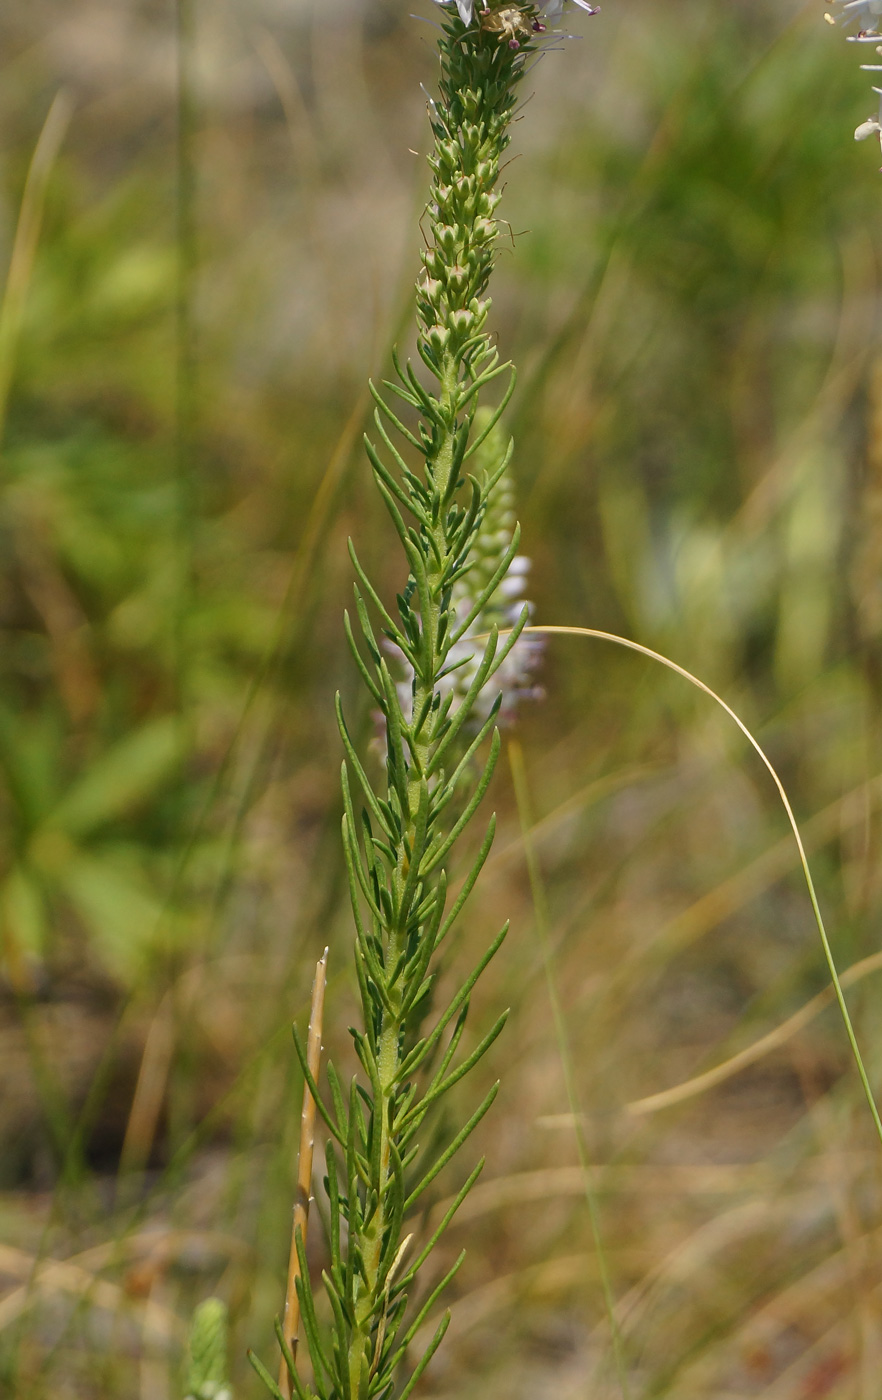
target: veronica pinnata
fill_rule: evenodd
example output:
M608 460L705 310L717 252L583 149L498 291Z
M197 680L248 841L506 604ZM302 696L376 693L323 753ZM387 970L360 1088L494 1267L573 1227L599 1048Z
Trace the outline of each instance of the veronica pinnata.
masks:
M437 1229L417 1242L405 1223L437 1176L460 1149L494 1101L496 1086L453 1128L447 1142L423 1152L419 1135L433 1107L478 1064L503 1028L505 1012L474 1045L465 1040L471 990L505 938L505 926L455 992L437 1004L439 955L484 865L495 831L492 817L455 898L448 898L447 862L487 791L501 745L496 723L504 703L527 689L537 652L521 638L531 610L523 597L526 576L506 473L511 451L497 425L515 382L512 366L501 363L488 329L488 288L497 236L498 177L526 60L546 29L537 6L521 4L474 8L470 0L442 5L439 98L430 101L432 186L426 216L429 231L416 298L420 370L395 358L396 381L373 387L375 435L365 442L375 481L400 542L408 576L393 608L388 608L350 547L357 580L354 621L345 620L353 657L383 727L384 777L375 783L358 755L338 699L338 716L346 760L343 770L343 840L355 930L355 959L363 1023L351 1032L361 1072L346 1087L328 1062L329 1096L322 1095L302 1043L294 1036L304 1076L327 1129L328 1266L322 1276L329 1325L321 1323L301 1237L296 1231L297 1293L312 1372L311 1383L297 1371L296 1338L277 1327L290 1386L301 1400L388 1400L413 1342L464 1256L427 1295L418 1293L419 1271L482 1170L475 1165ZM450 1315L443 1315L398 1395L406 1400L445 1333ZM497 409L479 411L479 395L502 376L509 384ZM286 1397L257 1360L256 1368L275 1397ZM563 13L562 0L553 0L546 13Z

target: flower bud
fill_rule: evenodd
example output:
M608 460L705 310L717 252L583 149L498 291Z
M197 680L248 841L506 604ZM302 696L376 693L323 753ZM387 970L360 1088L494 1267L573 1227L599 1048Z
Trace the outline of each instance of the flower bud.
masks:
M447 279L448 292L457 297L462 297L467 291L470 279L468 270L457 263L449 271Z
M441 356L446 350L450 341L450 331L442 325L436 324L428 328L425 335L426 343L436 356Z
M485 218L480 218L475 220L473 233L474 243L489 243L496 237L497 229L495 222L493 220Z
M475 332L475 318L473 313L465 308L460 308L452 313L449 319L450 329L460 342L467 339Z
M436 246L449 262L453 258L457 250L458 238L458 230L450 225L438 224L434 231L434 235Z

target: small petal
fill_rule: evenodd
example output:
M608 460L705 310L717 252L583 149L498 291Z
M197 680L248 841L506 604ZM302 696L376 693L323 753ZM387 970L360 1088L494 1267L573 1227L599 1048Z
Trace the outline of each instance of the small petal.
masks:
M473 19L474 11L473 0L456 0L457 7L462 23L466 26L471 25Z
M862 141L874 134L882 133L882 126L875 118L870 118L856 128L854 135L855 141Z
M599 12L598 7L586 0L548 0L545 4L539 6L544 18L552 24L556 23L562 16L570 4L575 4L591 16Z

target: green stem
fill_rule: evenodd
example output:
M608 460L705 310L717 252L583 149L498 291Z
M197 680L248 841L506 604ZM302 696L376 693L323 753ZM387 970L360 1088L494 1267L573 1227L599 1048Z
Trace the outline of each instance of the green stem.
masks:
M394 623L358 566L359 579L392 641L399 643L414 672L412 704L402 705L367 614L358 614L372 663L359 657L359 669L373 698L385 710L388 778L384 795L374 790L339 715L348 766L356 772L369 818L362 829L344 777L345 844L358 938L356 957L366 1030L355 1042L371 1086L360 1101L353 1085L345 1142L349 1200L329 1187L333 1236L339 1240L344 1221L349 1227L349 1259L337 1261L330 1289L338 1333L330 1362L316 1334L309 1342L315 1368L333 1372L333 1396L365 1400L370 1388L387 1393L400 1357L409 1283L391 1286L401 1253L400 1222L410 1205L461 1145L492 1099L493 1093L407 1195L398 1163L412 1149L410 1109L421 1114L477 1061L469 1058L452 1068L466 1017L463 1005L442 1058L439 1083L419 1082L425 1055L413 1063L414 1048L437 1045L450 1019L442 1014L426 1041L416 1041L447 887L442 861L484 795L496 752L476 779L452 745L476 703L483 673L479 669L452 725L445 676L455 638L456 621L452 590L477 536L496 477L459 492L460 469L478 393L497 373L497 356L485 327L488 303L483 299L493 262L495 187L524 58L478 24L464 28L455 12L447 13L441 43L441 101L431 106L435 143L429 217L432 229L417 297L420 357L436 382L430 391L409 364L400 374L403 398L422 416L419 436L386 411L385 417L424 458L424 477L413 475L381 423L379 430L394 467L368 442L368 455L409 563L410 576L399 607L402 630ZM455 816L447 815L454 789L469 779L474 789ZM443 1323L404 1391L411 1389L444 1333ZM331 1079L337 1120L348 1119L335 1073ZM466 981L463 1002L487 960ZM440 770L451 750L451 777Z
M401 1062L402 1019L399 1009L403 998L397 989L392 989L396 1012L383 1011L379 1043L379 1096L374 1107L380 1127L379 1178L374 1184L377 1192L377 1208L366 1233L364 1258L367 1281L357 1312L349 1353L350 1400L359 1400L364 1382L364 1369L371 1364L371 1323L386 1282L379 1277L386 1223L386 1199L390 1177L392 1112ZM441 584L450 546L444 509L432 530L435 563L428 571L431 602L428 616L423 619L429 673L415 685L413 711L416 715L434 696L443 662L438 647L442 611ZM434 746L429 736L414 740L415 759L408 784L408 825L399 849L395 878L397 893L401 899L409 872L407 848L413 853L422 793ZM440 404L447 426L432 464L439 497L445 498L453 468L455 444L455 408L458 396L458 377L455 357L447 355L442 372ZM394 967L401 953L406 931L401 920L387 932L386 967Z

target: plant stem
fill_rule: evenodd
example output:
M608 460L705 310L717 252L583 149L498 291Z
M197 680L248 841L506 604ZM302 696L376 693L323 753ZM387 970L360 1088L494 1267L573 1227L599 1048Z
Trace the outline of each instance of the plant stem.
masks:
M307 1082L304 1087L301 1115L301 1130L298 1160L297 1192L294 1207L285 1304L282 1322L283 1333L292 1356L296 1360L300 1314L300 1304L297 1292L297 1281L300 1277L298 1234L304 1248L306 1243L312 1176L316 1103ZM324 1003L326 985L328 947L317 964L313 985L307 1044L307 1059L314 1081L319 1077ZM279 1386L287 1400L292 1396L292 1380L283 1356L279 1371Z

